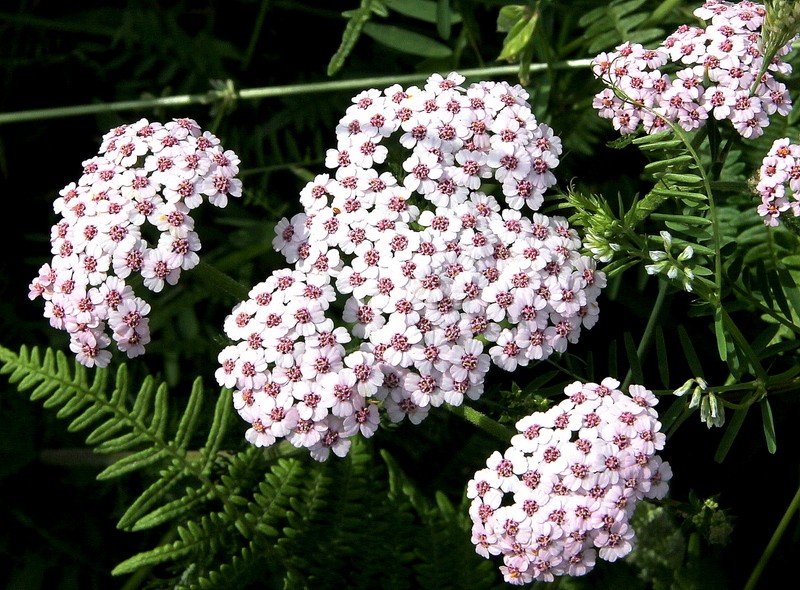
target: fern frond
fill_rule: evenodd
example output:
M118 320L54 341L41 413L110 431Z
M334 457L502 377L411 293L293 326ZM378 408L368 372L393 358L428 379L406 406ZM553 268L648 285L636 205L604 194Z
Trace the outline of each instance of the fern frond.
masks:
M70 419L69 428L72 432L89 431L85 440L97 453L119 455L117 459L97 475L97 479L109 479L148 469L159 473L158 477L127 510L117 525L123 529L142 529L183 517L199 505L213 499L222 500L224 495L209 478L218 455L224 433L232 412L228 392L219 397L205 445L196 452L188 449L204 411L202 381L195 380L185 409L180 418L174 438L170 440L167 432L171 414L167 388L165 384L158 385L150 375L144 378L138 391L134 395L125 364L119 366L112 387L107 369L94 369L94 379L89 383L89 370L76 362L70 363L63 353L47 349L43 356L37 348L29 349L23 345L18 355L0 346L0 373L9 374L9 381L21 391L32 390L31 397L42 402L46 408L57 409L58 418ZM197 487L186 485L180 490L180 484L190 481Z
M403 471L395 459L385 450L381 454L389 470L390 494L396 501L411 505L422 525L414 536L415 578L416 588L428 589L451 588L501 588L495 564L478 556L469 540L472 523L468 515L468 501L465 495L457 508L444 493L436 492L433 503L422 494L415 484Z

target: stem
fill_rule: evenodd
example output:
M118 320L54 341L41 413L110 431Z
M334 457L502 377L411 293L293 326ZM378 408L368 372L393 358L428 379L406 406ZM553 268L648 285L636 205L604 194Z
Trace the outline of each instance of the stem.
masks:
M649 346L654 334L657 322L657 318L661 311L665 300L668 283L663 280L659 282L659 290L643 334L637 349L637 356L640 362ZM621 388L624 391L630 384L632 377L632 370L629 369Z
M769 379L769 375L761 364L757 356L748 342L721 304L719 304L719 308L722 315L723 324L733 339L748 359L754 371L756 377L764 384L768 383Z
M755 588L759 579L765 568L767 563L777 547L784 533L793 517L800 507L800 487L795 494L795 495L777 527L748 580L744 590L751 590Z
M231 94L226 90L212 90L205 93L147 99L31 110L6 113L0 113L0 124L74 116L134 110L148 110L167 107L183 107L195 104L208 104L227 97ZM386 86L397 83L409 83L418 82L424 78L417 73L401 76L389 76L293 85L242 89L236 93L236 99L249 100L306 94L361 89L376 86ZM481 77L500 76L519 73L518 66L511 65L463 70L458 72L466 77ZM529 72L541 72L550 69L588 68L593 60L586 59L558 62L552 64L536 63L530 65Z
M215 267L201 260L196 268L199 278L204 281L212 288L223 292L238 300L247 300L249 293L249 288L236 281Z
M267 11L269 0L262 0L256 20L242 63L242 70L245 71L249 68L250 64L257 42L260 37Z
M507 443L511 437L516 434L515 430L506 427L478 411L468 406L463 405L459 406L453 406L449 404L443 404L451 413L464 419L470 423L491 435Z

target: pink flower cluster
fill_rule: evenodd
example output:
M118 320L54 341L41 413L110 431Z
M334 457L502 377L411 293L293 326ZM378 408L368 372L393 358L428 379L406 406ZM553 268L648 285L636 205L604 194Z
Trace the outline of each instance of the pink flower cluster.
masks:
M336 128L338 146L328 151L327 166L335 172L316 175L299 194L304 211L278 223L274 245L295 268L275 272L234 309L224 324L232 343L219 353L218 382L232 389L235 407L250 425L245 438L262 447L284 437L319 460L347 453L352 435L370 436L377 430L382 410L390 421L420 423L434 407L480 397L484 378L492 363L509 371L564 350L597 321L597 297L606 280L591 258L580 254L581 240L564 218L521 214L522 206L539 209L545 190L556 182L551 170L558 164L561 143L548 126L536 122L523 87L500 82L480 82L463 89L461 75L431 76L423 87L371 89L357 95ZM492 186L502 189L503 202L489 194Z
M593 73L609 87L596 95L593 104L601 117L611 119L615 128L622 134L634 133L640 124L648 134L666 130L666 122L672 122L688 132L705 125L709 117L719 120L730 120L735 130L744 138L758 138L769 123L769 116L776 113L785 117L791 110L791 99L786 86L774 78L773 73L789 74L792 66L780 58L791 51L791 42L782 47L761 76L762 64L761 27L766 13L763 5L747 1L732 3L721 0L709 0L693 13L708 24L704 27L682 25L655 49L648 49L639 44L627 42L619 46L612 52L599 54L593 61Z
M771 226L778 226L780 215L790 209L794 217L800 216L800 202L798 198L800 191L800 146L790 142L789 138L782 138L774 141L769 151L763 160L760 168L756 190L761 197L762 203L757 209L765 224Z
M641 385L631 385L627 395L619 390L619 381L608 377L599 384L575 382L564 389L568 398L545 412L537 412L518 421L511 445L503 454L496 450L468 483L467 495L471 500L472 540L482 557L502 556L501 571L506 582L519 585L535 581L552 581L560 575L581 576L593 569L597 557L611 562L628 554L633 549L634 531L628 522L638 502L644 498L661 499L666 495L672 474L670 466L654 453L663 448L665 440L654 406L658 399Z
M69 333L71 349L80 363L86 366L107 367L112 357L108 348L113 338L118 349L131 358L142 354L150 338L148 313L151 307L124 281L132 274L140 274L146 288L158 293L166 284L175 285L182 271L198 265L200 243L190 211L200 205L205 197L216 207L225 207L229 196L241 196L241 182L237 178L239 159L233 152L224 150L216 136L201 130L194 120L182 118L163 124L143 119L133 124L118 127L105 134L97 155L83 162L83 173L79 180L66 186L54 203L54 211L63 218L51 230L52 262L42 266L30 286L29 299L44 298L45 314L52 326ZM142 232L146 225L152 225L158 241L153 245Z

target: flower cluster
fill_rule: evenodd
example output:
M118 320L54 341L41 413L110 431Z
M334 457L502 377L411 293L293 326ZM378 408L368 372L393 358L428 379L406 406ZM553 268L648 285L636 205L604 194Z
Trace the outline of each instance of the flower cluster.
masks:
M635 536L629 520L639 501L646 498L661 499L666 495L672 474L669 463L663 462L655 452L662 449L665 441L654 406L658 399L641 385L631 385L627 395L620 391L618 380L608 377L599 384L575 382L565 388L566 399L545 412L537 412L518 421L511 445L503 454L496 450L468 483L467 495L471 500L472 540L482 557L503 556L501 570L507 582L520 585L535 581L552 581L560 575L580 576L593 569L597 557L612 562L632 551Z
M241 196L241 182L237 178L239 159L233 152L224 150L216 136L201 130L195 121L184 117L163 124L143 119L133 124L118 127L105 134L97 155L83 162L83 176L62 189L54 203L54 211L62 218L51 230L52 262L42 266L30 286L29 299L44 298L46 315L52 326L69 333L71 349L80 363L86 366L107 366L112 356L108 348L113 338L118 349L131 358L142 354L150 339L148 314L151 307L124 281L133 274L140 274L145 287L155 292L161 291L165 284L175 285L182 271L196 267L201 245L190 212L206 199L217 207L225 207L229 196ZM149 242L145 231L150 231L158 238Z
M792 41L779 48L769 63L764 62L761 29L765 14L764 6L748 1L731 3L720 0L709 0L693 13L708 24L704 27L682 25L655 49L648 49L639 44L627 42L617 47L615 51L600 53L593 61L593 73L609 87L596 95L593 104L600 117L610 119L621 134L633 133L641 125L648 134L665 130L668 121L690 131L705 125L709 117L719 120L730 120L735 130L744 138L758 138L769 123L770 114L786 116L791 110L791 100L787 87L773 77L773 72L783 74L791 72L791 66L780 58L791 51Z
M269 445L282 436L320 460L347 453L352 435L370 436L377 430L382 409L390 421L420 423L431 408L477 398L483 393L483 380L492 363L508 371L562 351L597 321L597 297L606 280L591 258L580 254L581 240L564 218L534 213L529 218L520 212L525 205L536 212L555 179L553 172L562 146L550 127L536 121L522 86L483 81L464 88L462 75L431 76L423 87L371 89L357 95L336 128L337 148L328 151L326 165L335 171L317 175L299 193L303 211L278 223L273 244L295 268L276 271L231 311L224 328L232 343L219 353L218 382L232 389L235 407L251 426L245 437L255 445ZM502 201L491 195L492 186L501 188Z
M797 197L800 192L800 146L790 142L789 138L782 138L774 141L763 161L759 171L756 189L761 198L762 202L757 208L758 212L763 218L765 224L771 226L778 226L780 215L790 209L794 217L800 216L800 202Z

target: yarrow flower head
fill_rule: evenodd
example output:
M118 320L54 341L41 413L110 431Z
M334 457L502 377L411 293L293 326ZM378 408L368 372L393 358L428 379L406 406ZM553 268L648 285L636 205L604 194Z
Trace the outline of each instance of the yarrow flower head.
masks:
M780 222L781 215L788 211L791 213L790 220L800 216L800 201L798 197L800 193L800 145L791 142L789 138L781 138L774 141L770 149L764 159L758 173L758 178L755 190L761 198L761 203L757 209L765 224L769 226L777 226Z
M502 560L501 571L506 582L521 585L536 581L553 581L556 576L581 576L592 570L598 558L611 561L624 557L634 548L635 534L629 520L640 500L665 498L672 473L669 463L663 462L656 452L663 449L665 441L655 409L657 398L641 385L631 385L627 394L619 390L619 381L609 377L598 383L573 382L564 389L567 398L545 412L538 412L519 420L510 447L503 452L495 451L467 485L467 497L471 499L472 539L477 553L488 559L498 555Z
M327 173L319 174L300 191L301 212L278 223L273 244L294 268L276 271L233 310L224 327L232 342L220 355L219 383L233 389L233 399L242 417L252 425L246 437L257 445L269 445L282 436L320 460L347 453L350 437L374 435L382 415L392 422L421 422L432 408L481 397L486 373L493 364L509 371L563 351L598 320L597 297L606 280L591 258L580 253L581 239L564 218L538 213L548 187L553 187L562 144L551 128L535 119L523 87L500 82L479 82L463 88L463 75L432 75L422 87L371 89L357 94L336 127L337 145L326 153ZM272 414L280 407L278 426Z
M86 366L107 367L112 357L108 348L112 340L130 358L143 354L150 337L148 314L151 308L126 282L129 276L139 274L146 289L159 293L166 284L175 285L182 272L198 265L201 244L190 212L205 200L218 207L226 207L228 198L241 196L241 181L237 179L239 159L233 152L224 150L215 136L202 130L194 120L182 117L163 124L142 119L133 124L117 127L104 135L97 155L83 162L83 176L62 189L54 203L54 211L62 218L51 230L52 262L43 265L29 287L29 299L44 298L46 315L52 327L69 332L71 349L80 363ZM154 244L142 234L144 225L152 225L159 237Z
M610 119L621 134L634 133L640 126L648 133L663 132L671 122L690 132L704 125L708 119L728 120L742 137L754 139L762 135L771 115L789 115L792 103L787 87L773 75L791 73L791 65L781 59L792 50L792 39L774 50L774 56L765 57L763 53L762 27L766 12L763 5L748 1L733 3L722 0L709 0L693 13L707 23L705 27L682 25L654 49L627 41L610 52L599 53L593 61L593 73L608 86L596 95L593 103L600 117Z

